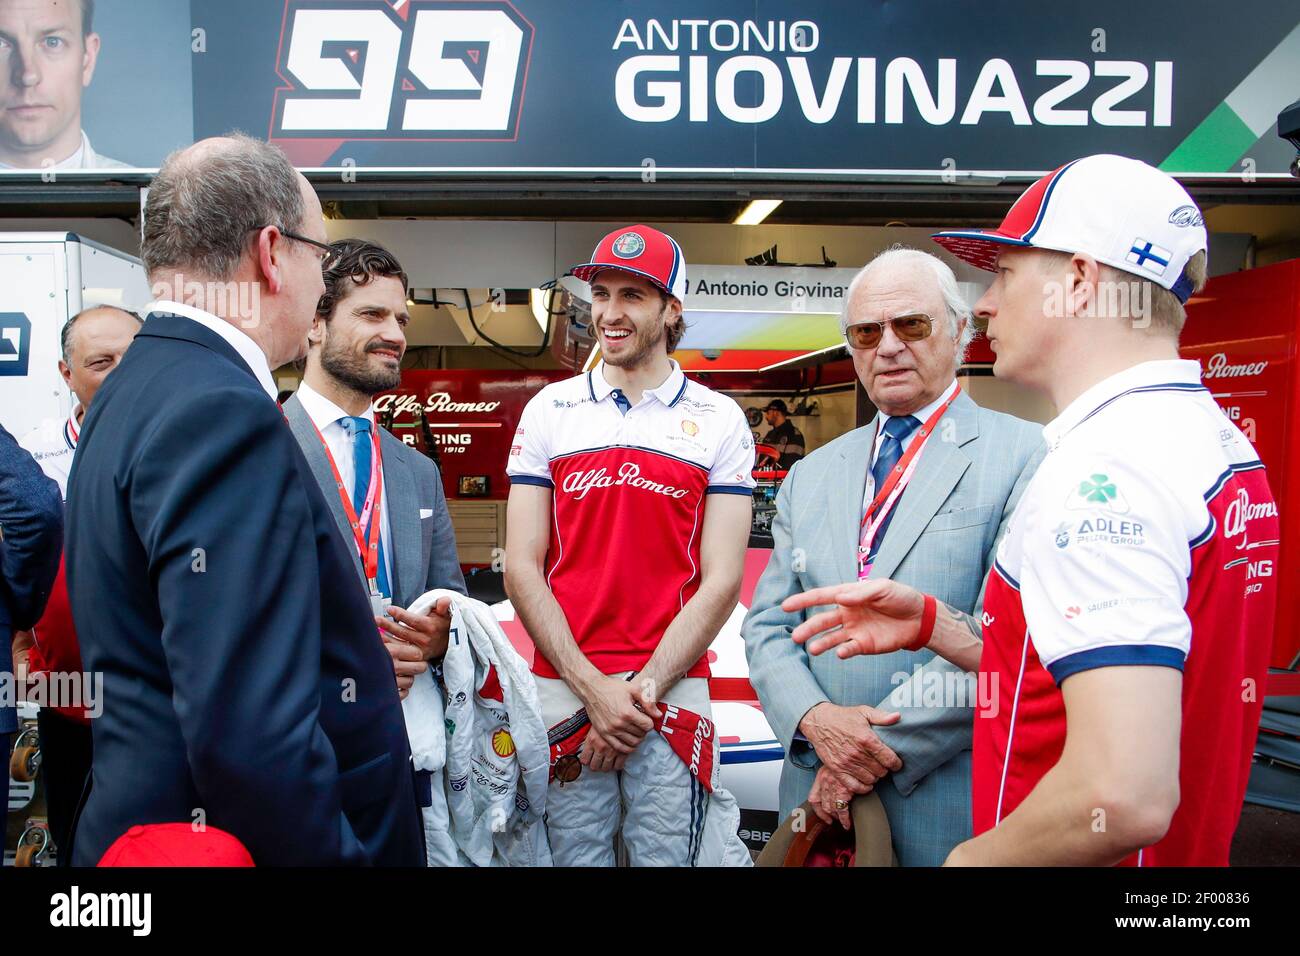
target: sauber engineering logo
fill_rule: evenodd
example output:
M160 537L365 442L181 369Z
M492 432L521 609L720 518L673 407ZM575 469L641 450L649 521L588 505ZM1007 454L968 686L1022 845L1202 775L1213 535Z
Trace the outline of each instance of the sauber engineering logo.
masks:
M286 0L277 70L285 85L277 91L270 135L275 140L303 138L401 140L511 140L516 139L535 27L507 0Z

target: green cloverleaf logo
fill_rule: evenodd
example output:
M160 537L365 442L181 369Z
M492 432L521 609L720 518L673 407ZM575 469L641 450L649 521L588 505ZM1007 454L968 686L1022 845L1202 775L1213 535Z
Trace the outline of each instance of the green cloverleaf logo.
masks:
M1117 490L1115 484L1109 481L1108 476L1104 474L1092 474L1089 479L1080 483L1079 494L1087 501L1104 504L1116 498Z

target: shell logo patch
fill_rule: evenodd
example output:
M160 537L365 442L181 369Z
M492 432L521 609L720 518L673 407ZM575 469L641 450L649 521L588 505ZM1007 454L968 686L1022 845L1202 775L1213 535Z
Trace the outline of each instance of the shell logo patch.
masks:
M681 424L682 431L687 435L694 438L699 432L699 428L697 424L688 419L682 421Z
M516 749L512 738L509 732L503 728L499 728L492 734L491 741L493 752L499 757L505 759L514 755Z
M616 238L612 244L612 252L620 258L627 259L636 258L644 252L646 245L642 236L634 232L627 232Z

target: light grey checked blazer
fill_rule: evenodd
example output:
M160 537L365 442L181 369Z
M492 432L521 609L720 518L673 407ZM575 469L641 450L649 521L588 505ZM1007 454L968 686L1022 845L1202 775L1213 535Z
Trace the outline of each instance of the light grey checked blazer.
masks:
M457 556L456 544L438 468L430 459L381 428L381 449L392 542L388 542L393 561L392 576L393 602L405 609L429 589L446 588L467 593ZM283 404L284 415L310 466L351 555L361 586L366 587L364 571L322 442L306 410L295 394ZM421 511L429 511L428 517L421 517Z
M832 652L814 658L789 638L793 628L819 609L787 614L779 606L786 596L812 588L856 581L859 522L877 427L875 420L810 453L793 467L778 493L773 555L758 584L743 630L752 681L768 720L786 750L779 789L782 819L808 797L819 762L810 744L795 737L800 720L816 703L865 704L903 713L899 723L875 730L903 761L904 767L876 785L889 816L896 853L902 865L939 865L954 845L971 836L970 751L974 714L973 706L925 706L924 691L958 669L927 650L839 660ZM894 578L978 618L982 612L984 585L1000 536L1046 449L1040 426L980 407L963 392L955 401L919 457L916 471L900 500L871 572L871 578ZM914 706L898 706L908 693Z

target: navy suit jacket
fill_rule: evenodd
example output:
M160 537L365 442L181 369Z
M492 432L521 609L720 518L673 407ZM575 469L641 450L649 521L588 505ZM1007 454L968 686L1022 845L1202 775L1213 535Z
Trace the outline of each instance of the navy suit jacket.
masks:
M0 427L0 598L0 673L12 673L12 630L30 630L42 615L59 567L63 532L62 500L57 483L46 476L32 457L4 428ZM16 714L13 708L0 705L0 735L17 730Z
M367 600L354 583L350 558L313 476L280 411L239 356L221 337L186 317L152 315L86 415L68 493L67 579L86 671L104 673L103 715L93 722L93 781L76 823L73 863L91 866L132 824L201 820L242 840L258 865L424 864L423 838L404 722L390 659L378 637Z

